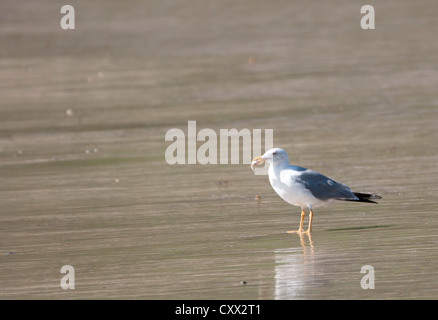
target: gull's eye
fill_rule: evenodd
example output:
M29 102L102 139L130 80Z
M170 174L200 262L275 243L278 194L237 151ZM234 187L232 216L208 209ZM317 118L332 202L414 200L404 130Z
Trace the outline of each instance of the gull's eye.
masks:
M277 153L278 152L273 152L273 156L275 156Z

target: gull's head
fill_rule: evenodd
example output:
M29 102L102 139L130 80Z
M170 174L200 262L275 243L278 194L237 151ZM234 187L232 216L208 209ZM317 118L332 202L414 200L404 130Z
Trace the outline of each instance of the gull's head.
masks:
M275 148L268 150L264 155L256 157L252 160L251 167L251 168L254 172L254 166L257 165L267 162L271 165L284 165L282 164L288 165L289 163L288 155L287 155L286 151L280 148Z

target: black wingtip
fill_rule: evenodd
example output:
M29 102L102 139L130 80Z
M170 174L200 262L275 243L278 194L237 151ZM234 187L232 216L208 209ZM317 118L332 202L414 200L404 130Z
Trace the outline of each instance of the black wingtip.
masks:
M356 201L363 202L373 203L377 204L377 202L370 200L373 199L381 199L382 197L377 195L364 193L360 193L354 192L354 195L360 200L356 200Z
M356 197L357 197L356 199L346 198L338 198L338 200L346 201L361 202L371 203L378 204L377 202L370 200L373 199L380 199L383 197L376 195L372 194L362 193L353 192Z

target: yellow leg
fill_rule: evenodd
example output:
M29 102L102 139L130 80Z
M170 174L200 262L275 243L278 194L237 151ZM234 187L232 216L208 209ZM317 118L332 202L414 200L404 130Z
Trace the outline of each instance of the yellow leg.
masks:
M305 232L310 233L311 231L312 224L313 218L313 212L311 208L310 210L309 217L309 221L308 230Z
M298 234L305 233L310 234L313 220L313 211L314 210L310 209L309 218L309 223L307 231L304 231L303 229L303 225L305 214L304 208L303 210L302 208L301 215L300 226L298 230L294 231L287 231L287 233L293 233L291 234L298 233Z
M301 214L300 226L298 230L291 231L287 231L287 233L302 233L303 231L303 224L305 216L305 212L304 209L302 209Z

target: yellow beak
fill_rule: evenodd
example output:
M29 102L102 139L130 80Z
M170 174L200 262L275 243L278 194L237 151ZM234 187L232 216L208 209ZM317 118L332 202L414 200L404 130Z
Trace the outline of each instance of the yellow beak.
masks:
M251 166L252 171L254 171L254 166L257 165L261 164L265 162L265 158L264 160L261 156L257 156L259 157L255 157L252 161Z

